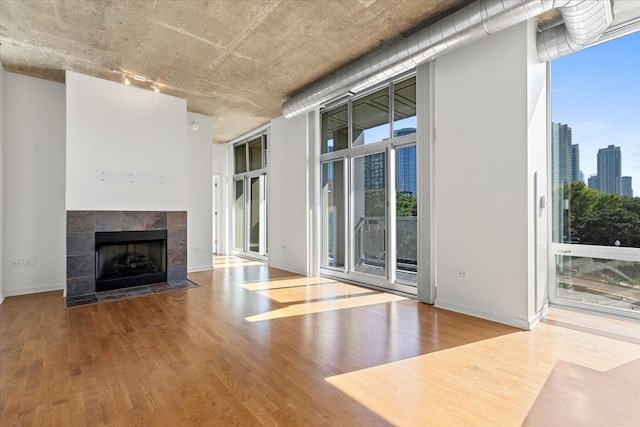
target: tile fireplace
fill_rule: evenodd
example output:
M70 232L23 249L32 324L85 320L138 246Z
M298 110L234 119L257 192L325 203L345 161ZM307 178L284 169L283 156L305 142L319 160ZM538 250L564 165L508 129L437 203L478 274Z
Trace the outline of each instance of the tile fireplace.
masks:
M67 297L74 297L109 290L154 283L182 281L187 277L187 211L67 211Z

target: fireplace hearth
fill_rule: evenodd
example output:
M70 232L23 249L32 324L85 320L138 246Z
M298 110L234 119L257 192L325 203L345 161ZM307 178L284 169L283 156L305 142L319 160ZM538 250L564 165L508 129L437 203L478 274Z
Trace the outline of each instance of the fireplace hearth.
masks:
M98 292L167 281L167 230L156 230L154 231L95 232L96 261L96 291Z

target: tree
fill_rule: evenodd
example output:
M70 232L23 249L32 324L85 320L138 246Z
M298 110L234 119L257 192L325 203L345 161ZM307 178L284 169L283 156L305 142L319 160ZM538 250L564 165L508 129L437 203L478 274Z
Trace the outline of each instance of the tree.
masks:
M396 211L398 217L406 217L417 216L417 197L411 194L397 193L396 200Z
M589 244L611 246L619 242L621 246L630 247L640 247L640 198L632 198L614 194L601 193L594 189L590 189L582 182L573 182L562 187L563 193L569 201L569 218L564 224L563 235L571 235L573 241L578 241L583 244Z

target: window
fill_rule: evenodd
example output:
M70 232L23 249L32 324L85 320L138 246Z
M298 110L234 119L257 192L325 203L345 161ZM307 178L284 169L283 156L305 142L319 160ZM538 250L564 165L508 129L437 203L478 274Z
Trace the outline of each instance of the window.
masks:
M251 256L264 257L267 253L267 197L266 178L267 172L266 168L267 160L267 135L262 135L234 146L235 165L234 188L235 201L234 206L234 248L236 252Z
M263 159L262 138L258 138L258 139L251 141L247 144L249 153L249 170L252 171L262 169Z
M394 84L394 99L393 103L394 115L394 120L393 124L394 132L394 137L396 137L416 132L417 123L416 112L416 77Z
M552 216L552 249L556 266L555 285L551 295L553 302L575 304L601 311L625 313L640 313L640 197L636 196L640 188L640 115L640 80L635 70L640 69L640 60L636 54L640 39L640 32L556 60L551 64L552 76L551 175L553 197Z
M322 125L321 153L328 153L348 148L348 107L346 104L321 114Z
M363 283L416 295L418 261L417 256L416 128L416 78L412 77L382 87L321 113L321 235L321 267L323 274L346 278Z
M389 100L389 87L388 87L356 100L352 102L352 108L353 113L352 130L352 145L356 146L384 140L390 138L389 111L390 111Z

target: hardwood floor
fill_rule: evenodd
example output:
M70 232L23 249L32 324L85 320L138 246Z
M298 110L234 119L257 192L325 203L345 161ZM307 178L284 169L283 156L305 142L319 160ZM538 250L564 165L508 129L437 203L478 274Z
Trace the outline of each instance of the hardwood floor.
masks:
M640 425L640 325L555 309L534 331L528 332L446 311L411 300L323 278L305 278L249 261L220 257L215 270L188 275L200 287L65 309L61 292L7 298L0 308L0 425L48 426L121 425L177 426L276 425L299 426L472 425L537 426Z

